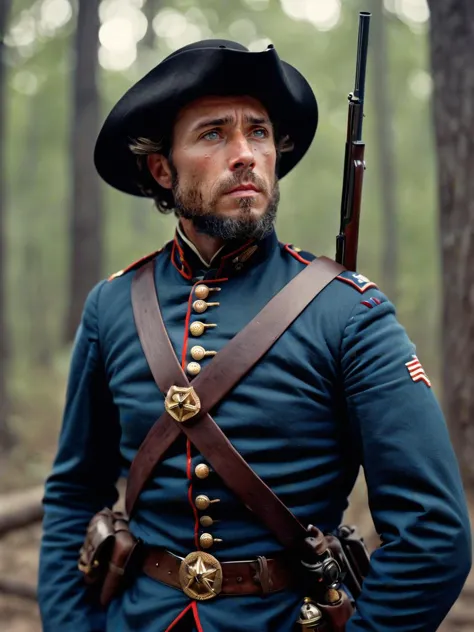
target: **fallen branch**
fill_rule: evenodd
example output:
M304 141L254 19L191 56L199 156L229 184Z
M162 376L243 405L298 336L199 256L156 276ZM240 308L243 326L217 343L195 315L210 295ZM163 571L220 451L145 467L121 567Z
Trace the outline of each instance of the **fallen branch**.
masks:
M36 586L20 581L0 578L0 593L3 594L14 596L33 601L37 601L37 593Z
M40 521L43 515L43 511L41 501L43 494L43 487L42 486L22 491L5 494L0 496L0 537L13 530L25 527Z

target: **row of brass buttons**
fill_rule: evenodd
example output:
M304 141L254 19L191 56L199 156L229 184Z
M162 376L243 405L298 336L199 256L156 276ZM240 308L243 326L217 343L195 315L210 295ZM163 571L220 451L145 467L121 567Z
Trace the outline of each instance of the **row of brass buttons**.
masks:
M201 284L195 288L194 293L197 298L193 303L193 310L197 313L203 313L211 306L219 306L220 302L206 302L205 299L209 296L210 292L220 291L221 287L209 288L207 285ZM195 345L191 349L190 353L193 361L189 363L186 368L188 374L194 376L198 375L202 369L199 363L203 358L216 355L216 351L208 350L199 345ZM216 324L206 324L199 321L195 321L190 326L190 332L192 336L198 337L202 335L207 328L216 327Z
M204 495L200 495L195 498L195 503L196 507L200 510L206 510L211 504L215 503L220 502L220 499L215 499L211 500L208 496ZM203 548L210 548L214 543L218 542L222 542L222 539L214 538L211 534L207 533L203 533L199 538L200 544ZM208 527L219 521L214 520L211 516L205 515L200 518L200 524L204 527Z
M194 293L197 299L192 303L193 310L197 313L204 313L210 306L219 306L220 302L205 302L211 292L220 291L220 288L210 288L203 284L199 284L195 289ZM201 367L198 361L210 356L214 356L217 351L209 351L199 345L195 345L189 350L194 361L189 363L187 367L187 372L192 375L196 375L201 371ZM200 321L195 321L190 326L190 332L192 336L197 337L201 336L208 328L216 327L216 324L206 324ZM195 504L198 510L205 511L211 504L220 502L220 499L211 500L207 495L200 495L195 498ZM214 543L223 541L221 539L215 538L208 532L201 534L199 540L200 544L203 549L207 549L213 546ZM195 475L202 480L207 478L210 473L210 467L202 462L195 467ZM202 527L207 528L218 522L208 515L204 515L200 517L200 523Z

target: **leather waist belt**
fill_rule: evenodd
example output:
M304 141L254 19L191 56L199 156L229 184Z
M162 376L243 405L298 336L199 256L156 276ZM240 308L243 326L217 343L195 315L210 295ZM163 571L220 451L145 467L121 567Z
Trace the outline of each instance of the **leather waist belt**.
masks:
M293 575L288 562L288 558L282 555L271 559L262 557L249 561L240 561L220 562L213 556L200 550L190 554L184 559L160 548L145 547L142 570L151 578L183 591L189 596L198 600L207 600L219 595L259 595L280 591L286 588L291 582Z

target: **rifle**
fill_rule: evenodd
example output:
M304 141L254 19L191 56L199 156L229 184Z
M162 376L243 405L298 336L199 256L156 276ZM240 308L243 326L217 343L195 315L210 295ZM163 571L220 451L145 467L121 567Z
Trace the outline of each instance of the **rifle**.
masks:
M362 128L363 124L366 68L369 31L369 25L371 14L367 12L359 12L359 25L355 83L354 91L348 95L349 107L343 174L340 231L336 240L336 261L350 270L356 270L363 176L365 168L364 156L365 144L362 140Z

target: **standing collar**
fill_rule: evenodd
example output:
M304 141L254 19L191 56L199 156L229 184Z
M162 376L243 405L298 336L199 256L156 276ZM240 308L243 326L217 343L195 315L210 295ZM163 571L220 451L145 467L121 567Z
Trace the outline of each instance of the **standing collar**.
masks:
M171 251L171 260L173 265L183 277L189 280L212 271L216 272L217 277L228 276L243 272L250 267L270 256L271 252L277 247L278 241L274 230L267 236L260 240L253 239L249 240L234 240L227 242L215 253L210 262L205 261L194 244L187 238L179 224L176 231Z
M187 238L182 229L180 224L178 223L176 231L179 240L189 247L201 261L203 266L208 269L212 268L212 264L227 245L225 244L214 254L209 263L205 261L194 244Z

